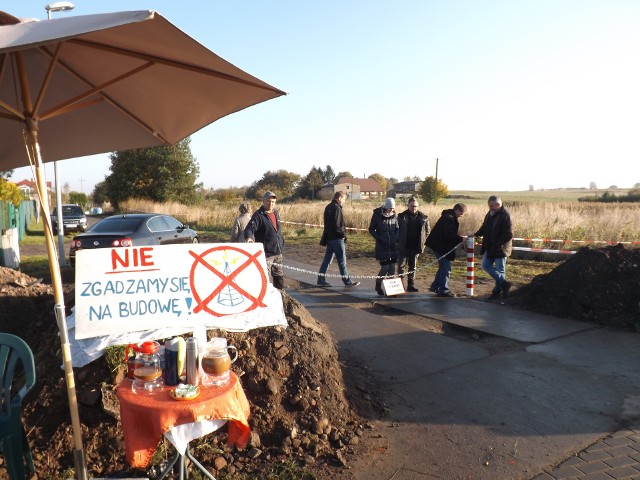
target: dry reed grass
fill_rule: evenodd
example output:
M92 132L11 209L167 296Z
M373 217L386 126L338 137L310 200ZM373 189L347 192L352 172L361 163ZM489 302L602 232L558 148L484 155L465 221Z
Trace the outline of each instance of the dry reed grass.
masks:
M640 241L640 204L586 203L572 202L548 203L544 202L536 203L505 204L511 213L515 237L556 239L560 240L635 241ZM131 199L122 206L124 211L162 212L174 216L183 222L201 228L230 229L233 220L238 213L238 202L230 203L211 202L198 206L187 206L173 202L160 204L144 200ZM323 212L326 201L285 204L277 205L282 220L321 225L323 221ZM348 226L363 229L368 228L373 208L379 206L381 202L360 201L352 203L348 201L344 207L345 218ZM460 233L465 235L475 232L480 226L487 211L486 205L468 205L467 213L461 219ZM421 204L420 210L427 214L432 225L437 221L442 210L453 207L455 200L443 201L438 206ZM405 210L404 202L398 201L397 211ZM260 207L259 202L251 202L254 210Z

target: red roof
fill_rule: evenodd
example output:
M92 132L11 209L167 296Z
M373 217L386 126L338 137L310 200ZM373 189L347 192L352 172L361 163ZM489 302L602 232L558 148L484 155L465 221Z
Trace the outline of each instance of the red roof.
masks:
M18 186L27 186L34 190L36 190L36 182L32 180L26 180L26 179L14 183ZM46 183L47 188L50 189L52 188L52 182L48 181Z
M364 178L354 178L342 177L336 182L337 184L350 183L355 184L360 186L360 192L383 192L383 190L377 181L372 179Z

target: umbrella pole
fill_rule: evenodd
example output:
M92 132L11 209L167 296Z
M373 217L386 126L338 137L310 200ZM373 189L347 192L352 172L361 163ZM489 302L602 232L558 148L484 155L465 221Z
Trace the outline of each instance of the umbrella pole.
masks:
M37 123L28 117L25 121L27 128L29 146L34 158L35 168L44 226L45 241L48 255L55 302L54 310L60 334L64 368L73 434L75 475L76 480L88 480L86 462L83 447L74 376L67 326L60 268L55 249L51 230L49 200L39 148L37 133Z
M33 115L34 108L23 58L22 52L16 52L15 56L24 110L24 121L27 133L27 143L34 162L44 224L45 241L48 255L55 302L54 310L59 330L72 427L74 444L74 460L76 480L87 480L87 470L83 448L74 377L67 327L60 269L53 241L51 229L48 193L44 176L44 170L40 153L38 138L38 124Z

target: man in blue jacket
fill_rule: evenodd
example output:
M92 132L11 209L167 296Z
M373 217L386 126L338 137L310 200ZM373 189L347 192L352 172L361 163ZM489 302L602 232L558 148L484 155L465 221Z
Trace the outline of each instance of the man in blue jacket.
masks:
M263 196L262 206L254 213L246 227L244 233L246 242L259 242L263 243L267 264L272 280L274 286L279 289L284 289L284 279L283 258L284 242L279 215L275 208L277 197L273 192L267 191Z

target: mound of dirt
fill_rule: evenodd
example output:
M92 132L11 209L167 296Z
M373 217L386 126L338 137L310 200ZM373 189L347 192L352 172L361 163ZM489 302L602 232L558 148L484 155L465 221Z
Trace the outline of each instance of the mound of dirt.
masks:
M209 336L226 336L229 343L237 346L239 355L233 369L239 377L251 405L250 427L253 432L248 447L242 451L226 446L226 433L217 432L191 443L199 461L215 475L239 473L248 478L267 478L267 473L293 462L323 478L342 478L349 475L343 468L362 446L360 437L367 426L352 406L358 403L348 397L343 372L350 369L339 363L335 343L326 326L319 324L296 300L282 293L289 328L276 327L256 329L246 333L209 332ZM34 457L38 478L68 478L73 464L73 448L67 396L61 364L60 344L54 317L51 287L18 272L0 267L0 330L18 335L30 345L36 360L37 384L29 394L24 405L25 426ZM146 472L139 472L126 465L115 390L124 370L110 371L104 357L76 370L76 385L87 465L91 477L142 476L156 478L170 454L167 448L160 448ZM0 456L0 480L8 477ZM68 303L73 303L73 290L66 293ZM369 405L359 407L376 409L372 400Z
M631 331L640 331L640 249L629 249L619 244L603 248L582 248L548 274L535 276L529 284L523 286L513 293L508 303L517 307L547 314L601 324Z

